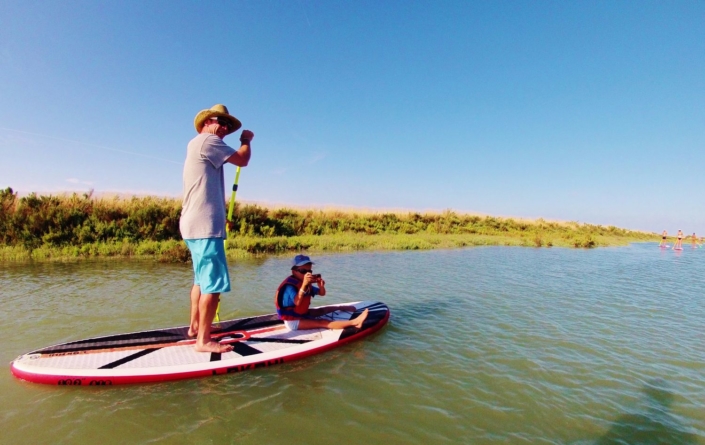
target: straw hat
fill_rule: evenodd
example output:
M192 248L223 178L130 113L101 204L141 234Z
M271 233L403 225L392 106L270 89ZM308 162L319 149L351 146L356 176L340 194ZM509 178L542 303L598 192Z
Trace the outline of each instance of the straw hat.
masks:
M198 133L200 133L206 120L215 117L223 117L229 120L232 125L232 129L226 134L230 134L238 130L242 125L238 119L231 115L230 115L226 106L221 104L217 104L209 109L200 111L196 116L194 120L194 125Z

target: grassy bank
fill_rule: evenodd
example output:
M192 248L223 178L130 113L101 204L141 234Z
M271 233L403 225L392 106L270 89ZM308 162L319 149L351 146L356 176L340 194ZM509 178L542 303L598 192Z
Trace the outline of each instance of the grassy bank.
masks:
M625 245L631 242L659 240L658 235L617 228L571 222L556 222L471 215L447 211L440 213L393 212L385 213L321 210L270 209L255 205L236 205L232 234L227 243L227 256L232 257L300 251L409 250L491 245L591 248L601 246ZM178 199L146 197L98 199L89 194L64 196L39 196L35 194L20 198L10 188L0 191L0 261L43 260L100 257L119 257L153 258L160 261L183 262L191 258L177 230L182 203Z

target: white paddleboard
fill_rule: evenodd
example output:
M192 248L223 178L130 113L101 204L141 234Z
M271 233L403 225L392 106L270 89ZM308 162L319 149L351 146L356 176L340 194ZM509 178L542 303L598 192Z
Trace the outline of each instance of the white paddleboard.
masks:
M389 308L383 303L367 301L342 304L356 307L355 313L336 311L319 318L333 321L354 319L365 309L369 309L369 313L361 328L350 327L336 330L321 329L290 331L275 314L223 321L212 332L213 338L223 344L231 344L235 350L225 353L204 353L194 351L195 340L187 337L188 326L108 336L70 342L32 351L17 358L11 365L11 371L17 377L31 382L54 385L95 386L153 382L229 374L291 361L319 353L361 338L379 330L389 319Z

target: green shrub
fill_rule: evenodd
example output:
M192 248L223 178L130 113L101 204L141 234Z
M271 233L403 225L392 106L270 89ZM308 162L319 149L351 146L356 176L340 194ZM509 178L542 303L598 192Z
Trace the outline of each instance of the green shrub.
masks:
M256 205L237 203L227 247L229 255L280 253L313 248L322 250L395 249L415 249L497 244L550 247L555 245L586 248L638 240L654 240L656 235L591 224L550 222L540 219L534 221L462 214L447 210L441 213L373 213L317 210L271 209ZM82 257L105 256L151 256L163 261L188 261L190 257L179 232L180 199L145 197L99 199L90 193L65 196L39 196L33 193L20 199L11 187L0 191L0 247L4 248L2 258L52 258L58 255Z

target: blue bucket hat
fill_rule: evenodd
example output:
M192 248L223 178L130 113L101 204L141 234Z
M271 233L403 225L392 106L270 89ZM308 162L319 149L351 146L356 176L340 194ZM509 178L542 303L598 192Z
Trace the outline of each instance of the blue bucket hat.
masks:
M309 263L313 265L314 264L308 256L301 254L295 256L292 262L292 267L298 267Z

